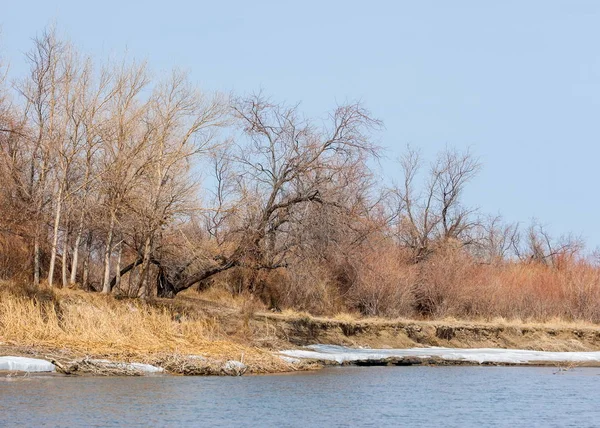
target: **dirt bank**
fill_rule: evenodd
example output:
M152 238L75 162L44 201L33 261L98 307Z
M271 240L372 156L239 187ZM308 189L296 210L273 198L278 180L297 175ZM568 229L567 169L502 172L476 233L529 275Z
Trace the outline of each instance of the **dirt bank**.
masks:
M493 323L450 321L380 320L341 320L303 316L294 317L275 314L261 314L254 317L259 329L261 324L270 326L279 339L297 346L304 346L312 344L334 344L355 347L386 348L406 348L432 346L459 348L505 348L550 351L600 351L600 327L593 326L511 323L501 322Z

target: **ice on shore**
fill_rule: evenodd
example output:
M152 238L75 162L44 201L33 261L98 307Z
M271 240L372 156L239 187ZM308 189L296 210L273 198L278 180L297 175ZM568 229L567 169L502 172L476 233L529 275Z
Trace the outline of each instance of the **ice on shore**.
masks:
M339 363L349 363L364 360L382 360L388 358L399 358L408 357L425 358L438 357L445 360L458 361L467 361L481 363L498 363L521 364L540 362L574 362L578 363L593 362L600 362L600 352L554 352L507 349L484 348L466 349L436 347L424 348L394 349L356 349L333 345L312 345L303 350L293 350L281 351L280 354L288 357L306 359L314 359L326 361L333 361Z
M45 360L32 358L8 356L0 357L0 370L9 371L38 372L52 372L56 371L55 365ZM101 366L111 369L134 371L142 373L160 373L165 372L163 368L154 366L149 364L117 362L106 360L85 360L89 363Z
M55 372L55 365L45 360L24 357L6 356L2 356L0 359L0 370L13 371L36 372Z
M301 362L301 360L300 359L288 356L283 355L279 357L284 361L289 364L297 364ZM286 352L285 350L284 352Z

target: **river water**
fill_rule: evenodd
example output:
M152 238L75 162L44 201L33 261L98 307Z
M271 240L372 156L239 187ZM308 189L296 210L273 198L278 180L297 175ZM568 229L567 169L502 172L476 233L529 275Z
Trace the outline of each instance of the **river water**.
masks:
M31 377L0 381L0 426L62 426L150 426L195 427L199 426L350 427L358 426L373 427L391 426L420 427L600 427L600 368L578 368L560 372L554 367L446 367L347 367L331 368L315 372L280 375L229 377L133 377L91 378Z

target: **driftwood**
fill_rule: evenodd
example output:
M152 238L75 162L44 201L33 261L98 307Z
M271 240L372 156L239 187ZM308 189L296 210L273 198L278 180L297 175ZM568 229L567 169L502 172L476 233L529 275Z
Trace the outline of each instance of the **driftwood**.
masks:
M248 367L241 362L232 360L226 361L212 359L201 356L195 356L172 354L168 354L151 361L155 365L165 368L168 372L178 374L189 376L210 376L214 375L241 376L247 371Z
M154 358L150 362L153 366L158 367L170 373L191 376L223 375L230 376L241 376L249 369L243 362L231 360L225 361L206 358L201 356L186 356L175 354L170 354ZM139 364L135 363L116 362L105 360L85 358L67 362L60 362L54 359L50 360L56 367L56 372L68 375L120 376L139 376L148 374L148 371L142 369Z
M57 372L68 375L84 375L107 376L141 376L150 373L145 369L143 365L139 365L135 363L118 362L96 359L86 358L63 363L53 360L51 361L56 367Z

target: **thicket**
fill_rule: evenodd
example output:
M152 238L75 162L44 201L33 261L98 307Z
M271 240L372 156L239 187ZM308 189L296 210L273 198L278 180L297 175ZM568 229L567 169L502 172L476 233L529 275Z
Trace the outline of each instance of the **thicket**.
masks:
M311 119L302 114L299 105L276 104L262 94L238 97L200 91L180 70L158 80L151 78L145 64L126 60L99 66L50 30L35 39L28 55L29 72L14 82L0 82L0 278L50 287L75 287L90 291L142 297L171 297L188 288L224 287L232 293L251 293L276 310L287 307L319 313L354 311L366 315L390 316L548 318L600 321L600 270L594 258L584 253L581 241L570 236L554 238L537 222L525 227L485 215L463 203L463 191L481 167L471 152L446 149L430 164L423 163L418 151L408 147L397 165L401 182L390 187L371 167L384 152L373 141L382 124L359 102L336 106L325 118Z

